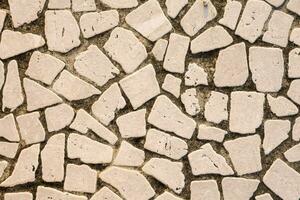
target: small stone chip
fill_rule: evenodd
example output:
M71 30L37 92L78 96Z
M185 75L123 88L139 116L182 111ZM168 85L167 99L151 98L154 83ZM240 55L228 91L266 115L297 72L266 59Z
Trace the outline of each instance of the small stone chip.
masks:
M33 196L32 193L28 192L17 192L13 193L5 193L4 196L4 200L33 200Z
M273 97L272 96L268 94L267 97L268 103L270 107L270 109L276 116L280 117L284 117L294 115L296 115L299 111L297 107L292 101L287 98L283 96Z
M138 32L148 39L152 41L156 41L157 40L172 30L172 25L166 17L158 1L156 0L148 0L137 8L129 13L126 17L125 20L127 24L133 28Z
M212 140L218 142L223 142L224 138L227 133L227 131L221 129L216 127L210 126L204 125L206 124L200 124L198 128L198 132L197 139L202 140Z
M160 195L159 196L154 199L156 200L184 200L181 198L176 196L169 192L166 191Z
M71 8L71 0L49 0L48 7L48 9L66 9Z
M122 200L121 198L107 187L103 186L105 187L103 187L97 192L92 196L90 200Z
M158 40L157 40L152 50L152 53L156 60L159 61L163 61L166 51L168 45L168 41L164 39L160 39Z
M195 63L189 63L188 68L188 69L185 74L184 78L185 82L184 80L186 86L195 86L204 85L208 85L208 75L203 68L199 66Z
M296 118L292 131L292 139L295 141L300 141L300 117L299 117L297 118Z
M88 198L84 196L75 195L70 193L64 192L62 192L53 188L41 186L38 186L37 189L36 196L36 200L50 200L48 199L55 200L88 200Z
M233 42L233 39L229 33L221 26L217 25L218 26L211 27L206 30L199 35L194 39L191 41L191 45L190 47L192 54L207 52L221 48L225 47L229 45Z
M183 167L183 166L182 162L173 162L167 159L159 158L151 158L142 168L143 172L147 174L148 175L153 177L159 181L164 184L176 193L179 194L181 193L185 185L185 177L182 171Z
M106 42L103 47L110 57L121 65L122 69L127 73L131 73L135 71L138 67L147 57L147 52L145 47L140 41L133 33L132 31L120 27L116 27L111 33L109 38Z
M273 200L272 196L268 193L263 193L265 194L257 195L255 198L255 200Z
M182 27L186 34L190 35L188 36L193 36L200 30L210 21L214 19L217 15L217 11L216 9L210 0L196 0L195 2L185 15L183 17L180 22L181 27Z
M72 11L75 12L80 12L95 11L96 9L96 7L95 0L72 0Z
M228 108L227 110L228 104L228 95L221 93L222 92L211 91L209 98L205 105L205 109L204 114L206 120L217 124L223 121L228 120Z
M263 1L259 0L251 0L247 1L246 5L242 14L242 16L238 24L235 34L250 42L251 43L253 43L261 36L264 25L268 18L272 10L272 7L267 3Z
M82 165L68 164L66 168L66 175L64 183L64 190L69 191L77 192L94 193L96 192L97 176L97 171L92 169L87 165Z
M300 16L300 7L299 0L289 0L287 6L286 6L288 10L297 14Z
M289 54L288 65L288 77L291 78L300 78L300 48L296 48L292 50L291 50ZM299 36L300 38L300 35Z
M16 155L19 147L19 143L13 143L2 141L0 141L0 155L5 157L13 159Z
M219 22L221 24L231 29L231 30L235 30L237 24L242 8L242 4L238 1L227 1L227 3L224 9L224 13L223 18L220 19Z
M170 17L174 19L175 18L176 18L180 11L188 4L188 0L166 0L165 3L165 4L167 8L167 13Z
M224 142L224 146L225 148L228 152L234 167L238 175L250 174L253 173L258 172L262 170L261 158L260 149L261 143L261 139L259 135L255 134L255 135L244 137L242 137ZM243 152L243 154L241 157L241 152Z
M285 158L289 161L287 162L296 162L300 161L300 144L297 144L295 145L289 149L284 153Z
M295 103L300 104L300 92L299 94L300 87L300 79L297 79L293 80L290 84L290 86L288 90L287 95L290 99L294 101Z
M112 8L119 9L132 8L138 6L138 1L136 0L121 0L123 1L117 0L99 0L103 3Z
M18 130L15 122L15 118L13 114L12 113L7 115L0 119L0 137L4 138L12 142L18 142L20 139Z
M4 25L7 14L8 13L4 10L0 10L0 34L2 32Z
M190 188L191 194L191 200L220 200L221 196L220 197L220 192L216 181L214 180L203 180L199 181L192 181L191 184Z
M180 159L188 153L188 147L187 143L183 140L177 137L176 137L155 129L149 129L147 133L146 139L144 144L144 148L148 150L168 157L172 159L178 160Z
M295 44L299 46L300 46L300 28L294 28L291 33L290 36L289 40Z
M188 89L184 92L181 95L181 102L183 103L185 110L189 115L194 116L200 113L201 110L199 100L197 94L197 92L195 88L191 88L189 89Z
M176 97L177 99L180 95L181 86L182 80L179 78L178 78L171 74L167 74L165 77L164 81L162 85L162 89L170 93Z
M90 38L97 35L105 32L115 27L119 24L119 14L117 10L107 10L109 11L95 12L91 12L83 14L80 18L80 22L79 22L81 30L83 34L84 38Z
M234 174L234 172L230 166L227 163L226 159L221 155L215 152L216 151L212 148L211 144L208 143L200 147L200 149L192 152L188 155L189 164L190 164L192 172L192 174L196 176L200 175L211 174L217 174L225 176Z

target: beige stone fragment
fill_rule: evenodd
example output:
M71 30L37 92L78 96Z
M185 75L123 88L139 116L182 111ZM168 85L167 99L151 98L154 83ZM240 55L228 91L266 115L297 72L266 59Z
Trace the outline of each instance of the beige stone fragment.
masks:
M79 22L82 33L85 38L90 38L94 36L105 32L115 27L119 24L119 15L117 10L107 10L109 11L95 12L91 12L83 14L80 18L80 22Z
M180 73L180 74L184 73L185 63L185 58L188 51L189 46L190 42L190 38L176 33L170 33L169 43L164 61L163 68L167 71L175 73Z
M228 152L233 165L238 175L250 174L253 173L258 172L262 170L261 158L260 149L261 143L261 139L259 135L255 134L255 135L244 137L242 137L224 142L224 146L225 148ZM243 152L242 156L241 152Z
M263 178L263 183L271 190L277 195L281 198L287 200L296 200L300 198L300 189L299 191L300 183L300 174L295 170L289 166L283 161L280 159L276 159L266 173Z
M233 42L233 39L229 33L221 26L217 25L209 28L203 32L191 41L191 43L190 47L192 54L208 52L214 50L225 47L229 45Z
M97 192L92 196L90 200L122 200L121 198L107 187L103 186L105 187L103 187Z
M96 7L95 0L72 0L72 11L75 12L80 12L95 11L96 9Z
M251 199L251 198L258 187L258 186L260 182L258 179L248 179L244 178L228 177L224 177L222 181L222 187L224 200L234 200L232 199L239 200L247 200Z
M47 126L48 131L51 132L60 130L68 126L72 121L75 115L73 108L67 104L59 104L59 105L48 108L45 111L45 115Z
M77 158L84 163L91 164L95 164L110 163L112 160L113 155L113 151L112 147L109 146L101 143L79 134L73 133L71 133L68 138L67 145L67 152L68 158L73 159L77 159Z
M160 39L158 40L157 40L154 46L151 51L153 55L157 61L163 61L167 48L168 45L168 41L164 39Z
M174 19L175 18L176 18L180 11L188 4L188 0L166 0L165 3L165 4L167 8L167 13L170 17Z
M164 81L162 85L162 89L168 92L173 95L177 98L180 96L181 85L182 81L180 78L178 78L171 74L167 74L165 77Z
M189 63L188 68L188 69L186 72L184 78L186 87L187 86L193 86L204 85L208 85L208 79L207 81L208 75L204 70L203 68L199 66L195 63Z
M241 43L235 44L228 47L227 48L220 51L216 62L215 69L214 78L214 82L217 87L233 87L240 86L244 85L248 78L249 74L247 58L246 47L245 43Z
M84 196L76 195L70 193L64 192L62 192L53 188L41 186L38 186L37 189L36 196L36 200L50 200L48 199L55 200L88 200L88 198Z
M256 129L261 125L263 118L264 113L264 109L265 95L261 93L254 92L240 91L233 91L230 98L231 100L229 123L229 127L230 131L239 133L244 134L255 133Z
M2 98L2 110L3 112L7 108L11 111L15 110L18 107L24 102L24 97L19 74L18 63L17 64L16 60L13 60L8 63L6 77L2 93L3 97Z
M64 190L69 191L77 192L94 193L96 192L97 176L97 171L93 169L92 169L87 165L82 165L68 164L66 168L66 174L64 184Z
M0 59L0 91L2 89L5 79L5 74L4 65L2 61Z
M295 120L292 131L292 139L295 141L300 141L300 117L297 117Z
M0 163L0 177L1 179L8 165L8 162L4 160L1 160Z
M214 180L203 180L199 181L192 181L191 184L190 188L191 192L191 200L220 200L220 192L216 181Z
M255 200L273 200L272 196L268 193L266 193L259 195L255 196Z
M24 78L23 81L23 85L25 92L26 95L27 111L32 111L47 107L52 105L57 104L62 102L62 99L49 89L28 78Z
M48 49L51 51L55 51L59 52L64 53L68 52L74 48L79 46L81 43L79 38L80 36L80 29L76 20L72 14L71 11L67 10L49 10L45 12L45 37L46 35Z
M154 68L152 64L149 64L144 67L122 79L119 83L126 96L127 96L134 110L138 108L151 99L160 94L160 88L156 77L156 73Z
M101 92L96 88L92 85L79 78L68 71L67 70L63 70L58 78L54 83L53 86L53 90L57 93L63 96L68 100L70 101L74 101L78 100L85 99L94 95L99 95Z
M12 143L8 142L0 141L0 155L5 157L13 159L16 155L19 147L19 143Z
M151 158L142 168L143 172L147 174L148 175L153 177L159 181L164 184L176 193L179 194L181 193L185 185L185 177L182 171L183 167L183 163L181 162L173 162L167 159L159 158Z
M184 200L181 198L176 196L169 192L166 191L160 195L159 196L154 199L156 200Z
M4 10L0 10L0 33L1 33L5 24L5 20L7 15L7 12Z
M77 111L76 116L71 125L70 124L70 128L82 133L85 134L90 130L96 134L103 139L107 141L111 144L115 144L117 142L118 138L116 135L100 123L83 109L81 109Z
M26 70L25 74L31 78L42 82L48 85L51 85L53 81L56 77L63 69L65 67L65 63L57 58L49 54L42 53L38 51L34 51L30 59L27 70Z
M289 161L287 162L296 162L300 161L300 144L297 144L295 145L289 149L284 153L285 158Z
M197 139L202 140L212 140L218 142L223 142L224 138L227 133L227 131L221 129L216 127L210 126L204 125L206 124L200 124L198 128L198 132Z
M187 35L188 34L189 36L193 36L200 30L210 21L214 19L217 15L217 11L216 9L210 0L196 0L195 2L181 20L180 23L181 26Z
M196 122L191 118L184 114L167 96L163 95L160 95L162 96L157 97L155 102L149 115L148 120L149 123L165 131L172 132L179 136L183 137L184 138L189 139L191 138L196 127Z
M0 137L2 137L12 142L18 142L20 139L19 133L16 125L14 116L11 112L11 114L9 114L0 119Z
M216 151L212 148L211 144L207 143L207 144L201 146L200 149L192 152L188 155L189 164L190 164L192 170L192 174L196 176L199 175L213 174L217 174L225 176L234 174L234 172L230 166L227 163L226 159L221 155L215 152Z
M287 7L288 10L295 13L300 16L300 7L299 0L289 0L286 7Z
M0 184L0 188L3 187L12 187L14 186L32 182L36 181L35 180L35 173L38 167L39 163L40 146L39 144L35 144L22 150L20 154L13 170L10 176Z
M163 132L156 129L149 129L147 133L146 139L144 144L144 148L148 150L168 157L172 159L178 160L180 159L188 153L188 147L187 143L183 140L177 137L169 135L169 134Z
M121 0L123 1L117 0L99 0L103 3L112 8L118 9L122 9L131 8L138 6L138 1L136 0Z
M227 1L227 3L224 9L224 13L223 18L220 19L219 22L221 24L231 29L231 30L235 30L242 8L242 6L241 2L237 1Z
M275 7L279 7L283 4L285 0L264 0Z
M46 182L62 182L64 179L64 175L65 143L65 134L61 133L52 136L48 139L47 143L41 152L42 175L42 179Z
M144 151L135 147L131 144L128 142L126 142L125 140L121 142L118 152L115 157L114 162L113 160L113 165L122 166L128 166L137 167L141 166L144 162L145 158L145 154Z
M117 167L109 167L104 170L105 171L101 171L99 176L101 180L109 184L118 190L122 196L126 199L135 200L148 200L152 198L155 194L155 192L148 181L139 171L133 170Z
M287 92L287 96L296 103L299 104L300 104L300 92L299 94L300 86L300 79L296 79L292 81L291 82L289 88Z
M108 89L104 91L102 95L99 98L92 106L92 112L100 122L106 125L110 124L111 121L115 119L115 116L118 111L122 109L126 106L126 102L123 96L122 95L119 85L117 83L113 83Z
M295 44L299 46L300 46L300 28L294 28L291 32L289 40Z
M300 78L300 48L295 48L289 52L288 67L288 77L291 78ZM300 35L299 36L300 38Z
M133 28L138 32L148 39L152 41L156 41L157 40L172 30L172 25L166 17L158 1L156 0L148 0L137 8L129 13L126 17L125 20L127 24Z
M268 103L270 107L270 109L275 115L279 117L283 117L287 116L296 115L299 111L297 107L292 101L287 98L283 96L273 97L272 96L268 94L267 97Z
M185 110L189 115L194 116L200 113L201 110L199 100L197 94L196 88L192 88L185 90L181 95L181 102L183 103Z
M66 9L71 8L71 0L49 0L48 7L48 9Z
M4 196L4 200L33 200L33 196L32 193L28 192L17 192L13 193L5 193Z
M209 98L205 105L205 109L204 114L206 120L217 124L223 121L228 120L228 108L227 110L228 104L228 95L221 93L222 92L211 91Z

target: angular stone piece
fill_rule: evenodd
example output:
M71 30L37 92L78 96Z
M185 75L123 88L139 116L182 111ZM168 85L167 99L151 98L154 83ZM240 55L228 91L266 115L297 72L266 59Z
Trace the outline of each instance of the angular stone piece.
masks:
M288 10L295 13L300 16L300 7L299 0L289 0L287 6L286 6Z
M195 88L191 88L189 89L188 89L184 92L181 95L181 101L185 108L185 110L189 115L194 116L200 113L201 110L199 100L197 94L197 92Z
M20 139L19 134L15 121L14 115L12 113L10 114L9 114L0 119L0 137L2 137L12 142L18 142Z
M156 200L184 200L181 198L176 196L169 192L166 191L160 195L159 196L154 199Z
M300 48L296 48L292 50L291 50L289 54L288 65L288 77L291 78L300 78ZM299 36L300 38L300 35Z
M99 0L103 3L112 8L119 9L132 8L138 6L138 1L136 0L121 0L123 1L117 0Z
M228 104L228 95L224 94L220 92L211 91L209 98L205 105L205 109L204 114L206 120L217 124L223 121L224 120L228 120L228 108L227 110Z
M45 115L47 126L48 131L51 132L60 130L68 126L72 121L75 115L73 108L67 104L59 104L59 105L48 108L45 111Z
M36 196L36 200L50 200L48 199L55 200L88 200L88 198L84 196L75 195L70 193L64 192L57 190L49 187L39 186L37 188Z
M8 142L0 141L0 155L5 157L13 159L16 155L19 147L19 143L12 143Z
M168 41L164 39L160 39L158 40L157 40L154 46L151 51L153 55L157 61L163 61L166 51L168 45Z
M17 192L13 193L5 193L4 196L4 200L33 200L33 196L32 193L28 192Z
M208 79L207 81L208 75L203 68L199 66L195 63L189 63L188 68L188 69L186 72L184 78L186 87L187 86L193 86L204 85L208 85Z
M0 33L1 33L5 24L5 20L7 15L7 12L4 10L0 10Z
M224 138L227 133L227 131L221 129L216 127L204 125L205 124L200 124L198 128L198 132L197 139L202 140L212 140L218 142L223 142Z
M287 162L296 162L300 161L300 144L297 144L295 145L289 149L284 153L285 158L289 161Z
M5 79L5 74L4 65L2 61L0 59L0 89L2 89Z
M162 89L170 93L176 97L177 99L180 95L181 85L182 81L181 79L176 77L171 74L167 74L165 77L164 81L162 85Z
M291 82L289 88L287 92L287 96L296 103L299 104L300 104L300 92L299 94L300 86L300 79L296 79L292 81Z
M8 166L8 162L4 160L2 161L0 161L0 177L1 179L5 171Z
M292 139L295 141L299 141L300 139L300 117L299 117L295 119L295 122L293 126L292 133Z
M82 12L95 11L96 9L96 7L95 0L72 0L72 11L75 12Z
M191 200L220 200L220 192L216 181L214 180L203 180L199 181L192 181L191 184L190 188L191 192Z
M97 192L92 196L90 200L122 200L121 198L107 187L103 186L105 187L103 187Z
M242 8L242 4L238 1L227 1L227 3L224 9L224 13L223 18L220 19L219 22L221 24L231 29L231 30L235 30L237 24Z
M165 4L167 8L167 14L172 18L176 18L176 17L183 8L188 4L188 0L166 0L165 3Z
M299 46L300 46L300 28L294 28L291 33L290 36L289 40L295 44Z
M264 194L259 195L255 197L255 200L273 200L272 196L268 193L264 193Z
M66 9L71 8L71 0L49 0L48 7L48 9Z
M299 111L297 107L292 101L287 98L283 96L273 97L272 96L268 94L267 97L268 103L270 107L270 109L275 115L279 117L283 117L287 116L296 115Z

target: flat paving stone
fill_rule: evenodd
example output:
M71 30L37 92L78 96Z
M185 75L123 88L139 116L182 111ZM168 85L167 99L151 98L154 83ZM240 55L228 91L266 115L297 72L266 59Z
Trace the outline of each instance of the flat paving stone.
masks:
M270 109L275 115L279 117L283 117L287 116L296 115L299 111L297 107L292 101L287 98L283 96L272 97L272 96L268 94L267 97L268 103L270 107Z
M75 12L82 12L95 11L96 9L96 5L95 0L72 0L72 11Z
M228 1L224 9L224 13L223 17L219 20L219 23L231 29L231 30L235 30L237 24L239 19L240 14L242 10L242 4L238 1Z
M156 200L183 200L183 199L176 196L169 192L166 191L160 195L159 196L154 199Z
M200 66L195 63L189 63L187 71L185 73L184 78L184 82L186 86L195 86L204 85L208 85L208 75L205 71L203 67Z
M110 200L123 200L120 197L107 187L102 187L101 189L92 196L90 200L107 200L105 199Z
M181 101L184 106L185 110L189 115L194 116L200 113L201 109L198 97L197 92L195 88L191 88L189 89L188 89L181 94Z
M204 124L200 124L198 127L198 132L197 139L202 140L210 140L222 143L225 137L225 136L228 132L222 129L216 127L210 126Z
M5 157L7 158L11 158L11 159L15 158L16 155L19 148L19 143L15 143L0 141L0 155Z
M17 142L21 139L20 138L18 130L15 119L14 115L12 113L7 115L6 115L0 119L0 137L4 138L12 142Z
M300 28L295 28L291 31L290 35L289 40L290 41L299 46L300 46L300 38L299 40L300 32Z
M300 85L300 80L298 79L293 79L295 80L291 81L289 88L287 92L287 96L296 103L299 104L300 104L300 94L298 93Z
M132 8L138 6L138 1L136 0L125 0L121 1L117 0L100 0L102 3L112 8L119 9Z
M211 91L209 98L205 104L204 113L205 119L210 122L216 123L217 124L223 121L228 120L228 99L229 99L228 95L224 94L220 92Z
M168 46L168 40L162 39L158 39L155 43L152 49L152 51L151 51L153 55L157 61L163 61L164 59L165 54Z
M4 196L4 200L33 200L33 196L32 193L28 192L17 192L13 193L5 193Z
M192 181L191 184L190 188L191 192L191 200L200 200L204 199L207 200L219 200L221 197L220 192L218 188L217 182L214 180L202 180L200 181Z
M42 186L38 186L37 189L36 196L36 200L47 200L49 199L58 200L62 199L67 200L88 200L88 198L84 196L80 195L76 195L69 193L60 191L53 188Z
M295 141L300 141L300 118L298 117L297 117L294 122L294 124L292 130L292 139Z
M0 10L0 34L2 32L4 25L6 19L7 13L5 10Z
M171 74L167 74L165 77L164 81L161 87L164 90L170 93L176 97L177 98L179 98L180 94L181 87L182 81L180 78L176 77L175 76Z
M285 158L289 161L287 162L296 162L300 161L300 144L296 144L285 152L284 153Z
M166 0L165 4L167 8L167 12L168 16L170 16L172 18L176 18L180 11L188 4L188 0Z
M259 195L255 196L255 200L273 200L272 196L268 193L266 193Z
M295 48L289 52L288 63L288 77L291 78L300 78L300 48Z
M48 7L48 9L66 9L71 8L71 0L49 0Z
M300 8L299 1L297 0L289 0L286 7L287 7L288 10L297 14L298 15L300 15Z

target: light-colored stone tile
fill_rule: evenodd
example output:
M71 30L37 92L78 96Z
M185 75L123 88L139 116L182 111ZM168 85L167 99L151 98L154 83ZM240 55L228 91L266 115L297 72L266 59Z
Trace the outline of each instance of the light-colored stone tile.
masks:
M221 196L220 197L220 192L216 181L214 180L203 180L199 181L192 181L191 184L190 188L191 192L191 200L220 200Z
M189 63L188 68L186 72L184 77L184 81L186 86L195 86L204 85L208 85L208 75L205 71L203 67L200 66L195 63Z
M272 96L268 94L267 97L268 103L270 107L270 109L276 116L280 117L284 117L294 115L296 115L299 111L297 107L292 101L287 98L283 96L272 97Z
M8 142L0 141L0 155L5 157L13 159L16 155L19 147L19 143L12 143Z
M5 79L5 73L4 64L0 59L0 88L2 89Z
M300 161L300 144L296 144L285 152L284 153L285 158L289 161L287 162L296 162Z
M300 16L300 7L299 0L289 0L287 6L286 6L288 10L295 13Z
M48 9L66 9L71 8L71 0L49 0L48 7Z
M45 117L47 125L47 130L50 132L57 131L62 129L68 126L72 121L75 115L73 108L67 104L59 104L59 105L47 108L45 111Z
M289 40L295 44L299 46L300 46L300 28L296 28L298 27L294 28L291 32Z
M138 6L138 1L136 0L121 0L123 1L117 0L100 0L102 3L112 8L119 9L132 8Z
M80 12L95 11L96 9L96 7L95 0L72 0L72 11L75 12Z
M20 139L19 133L17 128L14 115L12 113L10 114L9 114L0 119L0 137L4 138L12 142L18 142Z
M299 117L295 119L292 131L292 139L295 141L300 141L300 117Z
M285 1L286 0L264 0L275 7L280 7Z
M287 92L287 96L296 103L299 104L300 104L300 93L298 92L300 89L300 79L295 79L291 81L289 88Z
M171 74L167 74L165 77L164 81L162 85L162 89L168 92L173 95L177 98L180 96L181 85L182 81L180 78L178 78Z
M63 199L66 200L88 200L88 198L84 196L71 194L72 193L62 192L53 188L41 186L38 186L37 189L36 196L36 200L50 200L48 199L57 200Z
M1 160L0 163L0 177L1 179L5 171L8 166L8 162L4 160Z
M121 198L107 187L102 187L101 189L92 196L90 200L122 200Z
M289 52L288 63L288 77L291 78L300 78L300 48L295 48ZM300 38L300 35L299 36Z
M204 115L206 120L217 124L223 121L228 120L228 108L227 110L228 104L228 95L220 92L212 91L211 90L210 95L208 100L205 104Z
M0 33L1 33L5 24L6 16L7 16L7 12L4 10L0 10Z
M197 139L202 140L212 140L218 142L223 142L225 136L228 132L219 128L211 126L206 125L204 124L200 124L198 128L198 132Z
M221 24L231 29L231 30L235 30L242 8L242 6L241 2L237 1L227 1L227 3L224 9L224 13L223 18L220 19L219 22Z
M168 44L168 41L165 39L160 39L158 40L157 40L154 46L151 51L153 55L157 61L163 61L167 48Z
M255 200L273 200L272 196L268 193L266 193L259 195L255 196Z
M166 0L165 3L165 4L167 8L167 14L172 18L176 18L180 11L188 4L188 0Z
M185 90L181 95L181 101L184 106L185 110L189 115L194 116L200 113L201 109L198 96L196 89L197 88L192 88Z
M176 196L169 192L165 191L165 192L155 198L155 200L183 200L183 199L177 196Z
M28 192L17 192L13 193L5 193L4 196L4 200L33 200L33 196L32 193Z

